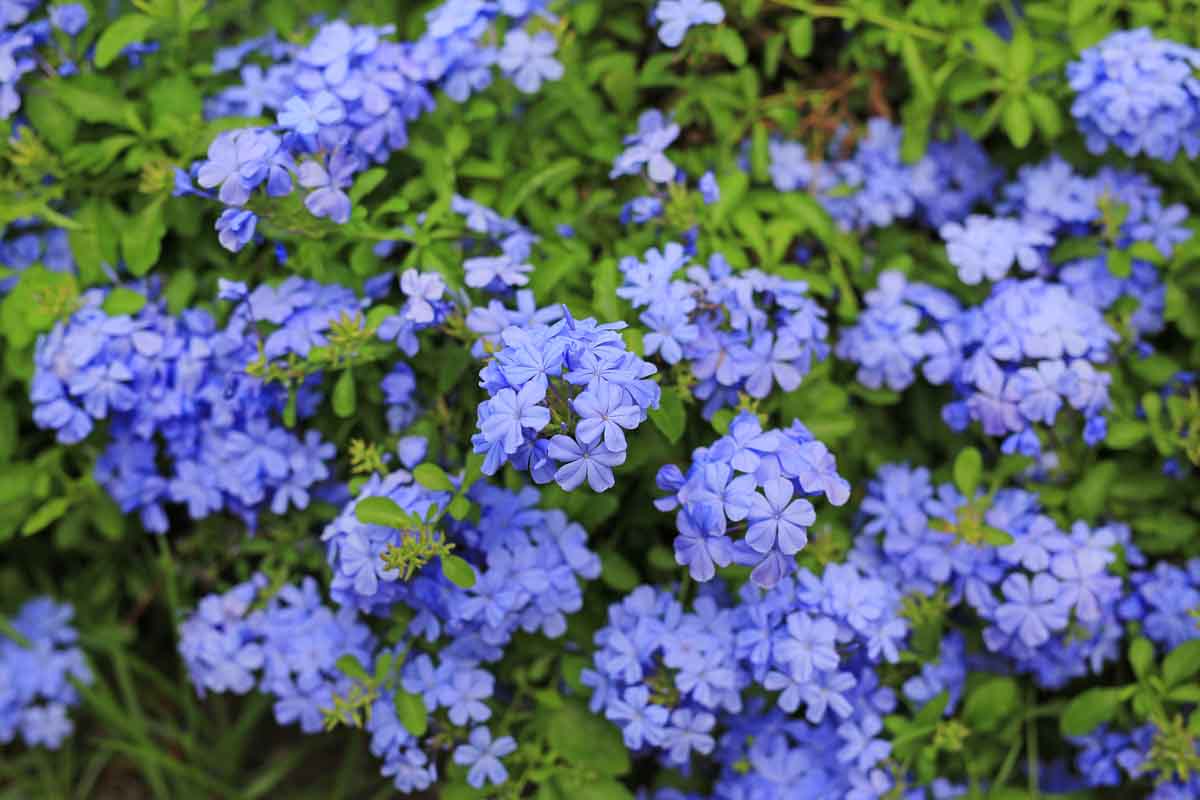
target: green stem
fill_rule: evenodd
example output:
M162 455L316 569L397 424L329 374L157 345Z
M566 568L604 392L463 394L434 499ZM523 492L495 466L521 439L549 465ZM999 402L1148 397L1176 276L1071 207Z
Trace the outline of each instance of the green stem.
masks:
M893 19L874 11L853 9L798 0L774 0L777 4L804 12L814 17L834 18L846 20L851 23L861 20L898 33L906 34L935 43L943 43L947 40L945 35L937 31L921 26Z

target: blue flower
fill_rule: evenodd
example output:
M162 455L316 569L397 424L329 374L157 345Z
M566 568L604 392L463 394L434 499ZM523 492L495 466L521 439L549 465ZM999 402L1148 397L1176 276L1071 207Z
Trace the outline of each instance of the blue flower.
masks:
M468 743L457 746L454 751L453 758L456 764L470 767L468 774L468 783L477 789L482 789L487 782L498 786L507 780L508 774L500 759L514 752L517 746L515 740L510 736L503 736L493 741L489 730L483 726L473 728L468 739Z
M49 18L52 25L72 37L76 36L86 27L89 17L87 9L78 3L55 4L49 8Z
M616 482L611 469L625 462L625 452L612 452L599 440L590 444L562 435L556 435L550 441L549 456L561 463L554 475L555 479L562 488L568 491L575 489L586 480L593 491L602 492L613 486Z
M793 678L802 682L810 680L815 672L830 672L836 670L839 660L836 648L837 627L831 620L822 618L815 619L808 614L801 612L795 612L787 616L786 635L774 640L773 649L776 660L787 666Z
M529 280L527 273L531 272L533 267L529 264L518 263L506 255L495 257L479 257L468 259L462 263L466 272L465 285L474 288L484 288L494 283L501 286L525 286Z
M807 529L815 520L815 512L811 503L801 498L793 500L793 487L790 481L783 479L773 479L763 485L764 494L754 494L748 518L749 526L746 536L746 542L757 551L764 554L777 547L783 555L793 555L807 544Z
M524 442L523 429L530 428L535 434L550 423L550 410L541 404L546 392L535 382L529 382L518 393L510 389L503 389L487 402L489 414L479 425L488 442L502 442L506 453L515 453Z
M225 209L218 218L215 227L219 234L219 240L222 246L233 252L238 252L254 238L258 218L256 214L250 210L235 207Z
M351 209L351 200L344 190L351 185L353 175L359 168L358 160L348 149L338 148L328 158L328 169L317 161L307 161L301 164L298 171L298 179L301 186L312 190L305 199L305 206L316 217L329 219L338 224L344 224L349 220Z
M1027 576L1015 572L1005 579L1001 587L1006 599L995 611L996 626L1005 634L1017 636L1024 645L1031 648L1039 646L1048 640L1052 632L1062 630L1066 627L1069 617L1069 607L1064 603L1059 582L1051 574L1037 573L1031 582Z
M312 135L317 133L322 126L336 125L345 118L345 110L340 100L333 94L327 91L321 91L309 100L299 96L290 97L276 118L279 125L303 135Z
M1200 88L1193 74L1200 65L1200 51L1174 41L1155 38L1147 27L1129 31L1115 31L1102 41L1082 52L1080 59L1067 65L1068 82L1077 95L1070 111L1078 122L1090 151L1098 155L1113 145L1131 157L1143 153L1160 160L1172 161L1181 148L1193 159L1200 153Z
M619 699L615 699L607 706L606 717L621 725L624 741L627 747L635 750L641 748L643 744L654 745L662 744L666 736L666 728L670 713L669 709L651 702L649 690L641 686L635 686L626 690Z
M530 94L538 91L543 81L552 81L560 79L563 74L563 67L553 56L558 46L553 34L543 30L532 37L523 30L514 30L507 33L496 63L521 91Z
M720 24L724 19L724 11L720 3L709 0L660 0L652 13L659 25L658 36L662 43L668 47L675 47L679 45L689 27L700 24Z

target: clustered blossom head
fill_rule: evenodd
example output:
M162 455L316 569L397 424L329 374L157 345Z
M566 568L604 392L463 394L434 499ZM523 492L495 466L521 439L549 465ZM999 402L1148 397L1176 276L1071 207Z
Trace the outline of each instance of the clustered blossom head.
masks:
M308 45L286 45L269 35L219 52L216 66L226 72L254 54L267 54L274 62L265 70L254 62L240 67L241 84L227 89L208 102L208 116L256 116L273 111L277 124L270 128L247 128L221 133L210 146L207 159L194 167L191 174L177 174L177 193L199 193L190 185L193 178L205 189L218 189L217 198L227 206L216 224L223 246L237 251L253 239L258 215L246 206L260 186L270 199L288 196L295 182L308 191L304 203L311 214L343 225L352 215L348 190L355 175L371 163L381 163L408 143L407 125L436 106L432 91L440 87L452 101L460 102L490 85L495 65L523 92L537 92L543 81L561 78L562 66L553 57L557 44L553 35L544 31L532 36L517 26L509 30L501 49L489 43L497 17L505 16L518 26L535 13L543 13L540 3L447 2L426 14L427 30L416 42L387 41L393 27L352 26L340 19L323 25Z
M820 576L804 569L768 593L748 584L732 599L719 583L706 585L689 613L669 592L642 585L609 609L608 625L597 632L594 668L584 671L582 681L592 688L591 708L619 725L630 750L658 754L666 765L685 768L695 755L710 756L723 766L714 797L842 797L857 782L887 780L878 766L891 752L883 736L882 717L897 707L893 690L881 686L874 665L897 662L908 627L898 615L900 594L851 565L829 565ZM777 709L766 709L758 693L766 692ZM749 769L734 769L736 762L749 763Z
M464 260L465 284L469 287L496 294L505 294L528 283L532 265L528 262L534 246L540 238L513 219L503 217L491 208L457 194L452 197L451 210L463 218L468 230L480 236L466 238L463 243L465 252L472 256ZM494 248L500 252L494 255L475 255Z
M844 137L839 136L831 143L827 159L814 159L802 143L775 139L769 146L770 174L775 188L781 192L802 191L812 192L841 227L850 231L888 225L897 220L918 216L934 227L963 219L977 203L990 198L1002 174L988 159L981 146L962 133L949 142L933 142L917 164L906 164L900 156L902 129L883 118L869 120L864 138L858 140L849 158L841 154Z
M480 372L480 384L490 396L478 406L477 433L471 438L475 452L485 455L483 474L494 475L506 461L529 474L537 484L555 481L568 492L586 483L598 493L614 486L613 468L625 462L627 448L625 431L635 430L659 404L660 388L650 377L658 370L628 350L619 332L625 323L600 324L593 319L576 320L564 310L564 317L553 324L539 323L504 328L499 335L499 346Z
M72 680L88 685L94 679L77 641L78 635L71 623L73 608L45 597L28 600L8 622L24 641L17 641L0 632L0 744L7 744L19 735L25 745L57 749L75 728L67 712L79 703L79 696Z
M410 268L400 274L399 287L406 300L399 311L384 318L379 324L377 335L382 340L395 343L400 350L410 357L418 354L420 345L417 335L420 331L436 327L442 324L453 309L444 280L439 274L432 272L423 272ZM387 283L377 286L383 293L392 281L389 275Z
M1017 219L971 214L962 222L948 222L940 228L939 233L946 243L947 256L952 264L956 266L960 279L971 286L984 280L997 281L1005 277L1015 262L1025 272L1036 272L1044 265L1048 248L1054 244L1054 238L1034 224L1026 225Z
M1200 795L1200 776L1194 772L1185 778L1159 769L1152 762L1152 751L1161 731L1153 722L1128 731L1114 730L1104 724L1088 735L1074 738L1073 742L1079 749L1074 763L1082 779L1082 788L1124 787L1145 781L1153 785L1153 791L1146 795L1147 800L1186 800ZM1200 756L1200 745L1195 745L1194 756Z
M83 441L100 421L107 421L108 445L96 464L95 476L125 512L138 511L147 530L163 532L168 528L164 502L185 503L193 520L227 508L253 525L262 506L282 515L289 507L306 508L314 485L327 478L334 449L313 430L299 436L276 422L289 400L279 384L266 384L246 372L249 365L262 357L272 360L304 355L327 343L325 335L334 319L357 313L366 305L349 290L292 277L275 287L263 285L251 291L239 284L224 284L221 296L239 301L223 330L205 310L194 309L170 316L153 285L134 287L148 299L140 312L110 315L103 310L108 291L92 289L82 297L82 308L38 341L30 395L37 425L56 430L60 443ZM297 416L303 418L313 415L321 399L312 376L296 393ZM168 456L168 473L160 473L162 455Z
M1066 72L1069 83L1076 94L1071 110L1091 152L1100 155L1112 145L1131 157L1141 154L1164 161L1172 161L1181 149L1193 160L1200 152L1200 82L1195 75L1200 63L1200 51L1175 41L1156 38L1147 27L1129 31L1117 31L1080 54L1079 60L1068 64Z
M54 272L73 273L76 267L66 231L60 228L39 229L39 221L35 219L15 220L9 227L0 226L0 267L18 273L37 263ZM14 275L0 280L0 295L9 292L17 281L19 276Z
M657 355L670 366L686 360L697 383L692 392L704 402L704 415L709 418L720 408L736 406L742 393L759 400L768 396L776 386L787 392L797 388L813 363L828 356L826 313L808 294L804 281L789 280L754 269L735 273L723 256L714 253L707 268L691 263L682 246L672 241L660 251L651 247L642 258L626 257L619 264L625 280L616 293L637 308L645 308L639 318L648 330L643 340L646 357ZM685 270L686 279L674 277Z
M823 496L834 505L844 505L850 497L850 485L837 473L835 457L797 420L789 428L764 431L755 415L745 412L731 422L728 433L708 447L697 448L686 474L673 465L661 468L656 479L660 489L672 493L656 501L657 507L666 512L677 508L676 523L679 532L674 541L675 557L697 581L710 581L718 568L735 563L754 567L751 577L758 586L771 588L795 568L795 556L807 543L807 532L815 521L815 509L807 497ZM744 529L744 537L736 540L729 534Z
M55 29L74 39L86 27L89 16L86 7L75 3L53 5L49 8L47 17L35 20L30 17L41 4L39 0L7 0L0 8L0 120L9 119L20 109L21 101L18 85L23 76L41 68L53 68L59 75L68 76L78 71L78 67L68 53L62 51L54 37Z
M587 547L587 533L558 510L538 510L539 493L528 487L517 493L475 482L468 495L481 511L478 524L440 516L450 494L419 487L404 469L385 477L373 475L322 535L334 575L330 595L348 612L382 615L407 612L409 619L400 649L406 651L400 672L403 690L421 698L429 713L445 717L452 726L472 726L467 741L454 749L454 762L469 766L468 781L477 788L506 780L506 772L499 760L515 749L507 735L494 740L484 725L493 714L486 702L496 691L496 678L485 666L502 658L505 647L519 630L555 638L566 632L566 616L583 607L581 582L600 577L600 559ZM459 588L433 567L424 567L406 580L385 562L382 555L417 533L360 522L355 509L363 498L386 497L414 517L436 520L441 533L472 566L477 581L468 589ZM367 724L372 752L383 761L383 771L403 793L426 788L437 778L437 765L396 717L394 688L379 694ZM239 661L233 651L228 660Z
M316 580L310 577L297 584L285 586L268 599L262 596L268 580L260 573L223 594L203 597L194 613L181 623L179 650L198 694L203 695L210 691L243 694L256 689L275 696L274 715L280 724L297 724L308 734L323 730L324 712L333 708L335 696L345 695L354 683L335 666L339 658L352 655L362 663L373 663L374 637L368 627L358 620L352 608L334 611L324 605Z
M1121 619L1140 623L1143 634L1167 652L1186 642L1200 637L1200 620L1195 611L1200 607L1200 559L1193 558L1180 567L1161 560L1150 568L1133 572L1130 576L1132 591L1119 603L1118 612Z
M868 306L857 324L847 330L838 346L838 356L860 363L859 377L867 386L903 389L912 382L918 364L927 380L936 385L950 384L957 398L943 408L943 419L956 431L978 421L987 436L1005 436L1004 451L1037 456L1041 447L1033 425L1052 424L1065 403L1083 413L1086 422L1083 437L1091 444L1103 439L1107 428L1103 412L1109 407L1108 387L1111 377L1098 368L1108 361L1110 346L1119 338L1096 308L1076 298L1066 286L1037 279L1002 281L980 306L958 309L957 302L941 291L907 281L895 271L881 274L879 288L867 295Z
M932 485L928 469L885 464L871 484L862 506L863 525L850 556L850 562L878 575L904 595L930 597L942 591L951 609L965 605L984 623L983 640L987 652L1007 658L1007 668L1031 674L1040 687L1060 688L1076 677L1099 673L1106 662L1119 657L1122 631L1117 612L1122 599L1122 581L1116 571L1119 550L1130 565L1144 563L1127 526L1115 524L1092 529L1080 521L1063 531L1042 511L1036 495L1020 489L1001 489L992 497L966 498L950 484ZM957 698L964 675L960 640L950 652L943 648L943 664L905 685L905 694L922 703L946 688Z

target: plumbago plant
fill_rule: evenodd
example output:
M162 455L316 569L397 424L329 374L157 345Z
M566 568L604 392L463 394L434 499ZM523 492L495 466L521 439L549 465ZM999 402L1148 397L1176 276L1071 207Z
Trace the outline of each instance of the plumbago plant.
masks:
M0 0L0 787L8 797L388 797L689 800L1200 797L1200 223L1200 33L1190 2L802 0L113 1Z

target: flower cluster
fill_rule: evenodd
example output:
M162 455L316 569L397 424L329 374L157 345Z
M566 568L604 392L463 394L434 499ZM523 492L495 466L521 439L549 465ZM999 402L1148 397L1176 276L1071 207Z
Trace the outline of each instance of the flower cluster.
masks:
M80 34L87 25L89 18L87 8L77 3L57 4L48 8L46 18L31 20L31 15L40 4L40 0L9 0L0 7L0 120L8 119L20 109L22 99L17 87L21 78L53 60L57 62L56 70L59 75L68 76L79 70L70 53L61 50L54 38L54 31L59 31L72 39ZM54 48L54 56L41 52L41 48Z
M75 728L67 712L80 701L72 681L91 684L93 677L77 641L79 636L71 623L74 611L70 605L57 603L46 597L39 597L26 602L9 623L19 639L13 639L0 632L0 744L10 743L18 734L26 745L57 749Z
M1200 795L1200 776L1193 772L1187 778L1162 769L1154 763L1152 756L1157 740L1171 734L1151 722L1126 732L1101 726L1088 735L1076 738L1074 742L1079 749L1075 762L1085 788L1117 787L1149 777L1154 781L1154 791L1147 796L1147 800L1183 800ZM1200 755L1200 747L1192 743L1190 734L1185 736L1186 749L1190 751L1177 754L1182 760L1194 762Z
M946 243L947 256L952 264L956 266L960 279L967 284L974 285L984 280L997 281L1005 277L1015 262L1026 272L1037 272L1044 265L1046 249L1054 244L1054 238L1035 224L1027 225L1016 219L971 214L962 222L948 222L940 228L939 233Z
M1105 662L1118 657L1122 632L1117 613L1122 597L1122 580L1115 571L1119 549L1128 564L1145 563L1126 526L1115 524L1092 529L1080 521L1064 532L1042 510L1035 494L1020 489L1001 489L992 496L965 497L949 484L933 485L928 469L885 464L871 484L862 506L863 532L856 539L849 561L877 574L903 594L931 597L941 592L951 608L966 605L984 622L983 643L989 652L1010 658L1011 668L1031 674L1039 685L1055 689L1082 675L1099 672ZM963 675L961 639L944 648L942 661L905 686L907 696L925 700L947 688L955 699L961 692Z
M1077 93L1071 109L1091 153L1101 154L1112 145L1131 157L1142 154L1165 161L1173 160L1181 148L1191 159L1200 154L1200 83L1195 76L1200 64L1200 51L1180 43L1155 37L1148 28L1114 32L1102 41L1082 52L1078 61L1068 64L1066 72L1070 87Z
M464 261L465 283L469 287L499 294L528 284L528 274L533 268L528 262L533 246L539 241L537 236L514 220L503 217L490 208L460 195L453 195L451 209L463 218L468 230L480 236L466 239L463 250L473 255ZM498 255L474 255L474 253L494 247L500 251Z
M959 309L955 300L937 289L907 282L899 273L884 272L878 289L867 295L868 308L858 323L849 329L838 346L838 355L860 365L859 377L867 386L903 389L912 382L918 364L930 383L952 385L957 399L943 408L943 418L954 430L962 430L976 420L988 436L1005 436L1004 451L1035 455L1041 451L1034 424L1052 424L1065 403L1085 414L1085 439L1091 444L1103 439L1107 428L1103 414L1108 407L1109 374L1096 369L1108 360L1110 346L1119 338L1095 307L1076 298L1066 286L1037 279L1002 281L980 306ZM919 328L929 319L939 327Z
M480 372L480 384L490 396L478 406L478 432L471 438L475 452L486 455L482 471L491 476L507 461L528 472L536 483L555 481L568 492L586 482L597 493L615 485L612 468L624 463L627 449L625 431L636 429L659 404L660 388L650 377L658 370L628 350L620 334L625 323L599 324L593 319L576 320L564 309L564 318L551 324L538 322L505 328L500 334L500 346Z
M203 597L194 613L181 623L179 650L198 693L215 692L246 693L256 688L274 696L275 719L281 724L298 724L307 734L322 731L326 711L333 708L335 696L347 694L353 681L336 666L339 659L351 655L363 663L373 662L374 638L367 626L358 621L352 608L335 612L323 604L316 579L308 577L298 584L285 586L267 600L263 596L268 580L260 574L222 594Z
M18 273L37 263L54 272L73 273L76 267L66 231L60 228L37 230L38 223L36 219L14 221L9 228L0 227L0 268ZM0 279L0 294L9 292L17 280L17 275Z
M798 142L775 140L769 144L770 176L776 189L784 192L804 190L814 194L839 225L848 230L859 230L917 216L934 226L963 219L976 204L991 197L1003 173L991 164L980 145L962 133L949 142L932 142L923 158L915 164L905 164L900 155L902 130L885 119L876 118L869 121L865 136L857 142L849 158L840 156L845 136L835 139L825 160L812 158L806 148Z
M591 706L621 726L625 742L631 750L660 750L667 764L686 767L694 754L711 755L726 767L715 796L780 796L799 779L812 796L844 796L853 784L886 778L875 766L888 757L891 745L882 737L882 716L896 709L895 693L881 686L873 666L881 661L896 662L908 628L899 617L900 594L851 565L831 565L819 576L807 570L783 581L777 591L763 592L747 583L733 601L718 583L704 588L689 613L670 593L643 585L609 609L608 625L596 633L595 668L583 672L583 682L593 688ZM791 716L789 739L775 741L767 731L804 706L803 721ZM768 711L746 691L752 687L771 693L780 711ZM748 757L749 769L731 769ZM763 736L766 748L751 740Z
M686 360L697 383L692 392L704 402L705 417L711 417L717 410L738 405L742 393L759 400L768 396L777 386L785 392L796 389L815 361L828 356L827 334L824 309L811 298L803 281L790 280L754 269L735 273L723 256L714 253L706 267L692 265L682 246L674 242L646 251L642 261L628 256L619 263L625 282L616 292L637 308L644 308L639 320L648 328L643 340L646 357L657 355L670 366ZM687 278L675 278L683 270Z
M216 224L224 247L237 251L254 237L258 215L248 206L256 189L263 186L268 199L290 196L295 182L308 191L303 204L313 216L344 225L352 215L348 191L355 175L371 163L381 163L408 143L407 124L436 107L432 90L439 87L457 103L490 85L495 65L523 92L537 92L543 81L561 78L562 66L552 57L557 45L553 35L543 31L532 36L518 27L508 30L501 48L487 43L497 16L509 16L516 27L541 8L539 3L500 4L447 2L427 14L427 31L416 42L388 42L392 27L352 26L341 20L325 23L306 46L291 46L267 36L218 53L219 68L231 70L252 54L265 53L275 61L265 70L253 63L241 67L242 84L227 89L208 103L209 116L255 116L274 111L277 124L269 128L246 128L220 133L210 146L207 159L177 178L177 193L195 192L189 179L194 178L204 189L218 189L218 199L227 206Z
M469 489L469 497L479 508L479 522L455 521L442 513L450 494L421 487L405 469L384 477L372 476L322 535L334 574L330 593L345 612L384 616L402 613L407 620L403 641L408 653L398 662L399 686L381 686L366 724L372 738L372 750L383 762L383 771L404 792L427 788L437 776L436 765L395 714L395 693L400 690L420 698L429 714L442 711L452 726L474 725L467 741L454 749L454 762L470 766L468 779L474 786L505 781L506 773L498 759L512 751L508 737L493 739L484 724L493 714L486 702L496 691L496 678L484 665L498 660L518 630L557 638L566 631L566 616L582 608L581 579L595 579L600 573L600 559L586 547L586 532L558 510L539 510L537 490L508 491L477 482ZM429 533L415 530L425 525L443 528L435 534L468 560L477 579L467 589L457 585L436 570L422 567L407 576L388 558ZM257 644L240 621L221 639L225 644L203 673L217 675L222 685L231 683L221 676L224 670L238 671L246 644ZM412 527L402 529L359 521L358 505L368 498L387 498L412 521ZM238 587L237 605L245 606L257 588ZM251 649L248 661L258 660L258 651ZM214 603L209 616L222 610Z
M656 501L659 510L676 510L675 558L697 581L711 581L717 568L736 563L754 567L751 577L758 586L772 588L796 566L794 556L808 543L808 530L815 521L815 509L807 497L823 496L834 505L844 505L850 497L850 486L837 472L835 457L797 420L789 428L764 431L755 415L745 411L731 422L728 433L709 446L696 449L686 474L673 464L662 468L657 475L657 487L671 494ZM744 536L736 541L729 534L744 529Z
M1191 559L1183 567L1160 561L1151 568L1134 572L1130 575L1131 591L1117 608L1121 620L1140 622L1143 634L1166 650L1171 650L1187 641L1200 638L1200 621L1195 610L1200 607L1200 559Z
M98 421L106 420L110 442L96 464L96 476L125 512L138 511L146 528L157 533L168 529L163 502L185 503L193 520L226 508L239 514L253 527L259 508L267 504L275 514L308 506L310 488L330 475L326 464L334 450L314 430L299 436L276 423L289 401L287 390L247 374L253 363L304 355L325 344L332 322L358 313L364 304L350 291L292 277L276 287L262 285L251 292L233 283L223 289L224 297L239 300L225 328L219 329L209 313L195 308L175 316L168 314L153 285L121 290L125 299L144 304L137 312L108 314L104 309L114 293L93 289L82 297L82 307L38 342L30 395L36 424L56 431L59 442L76 443L89 435ZM313 378L296 390L295 407L298 418L313 414L321 397L313 388ZM169 457L169 473L161 474L159 462L162 453Z

